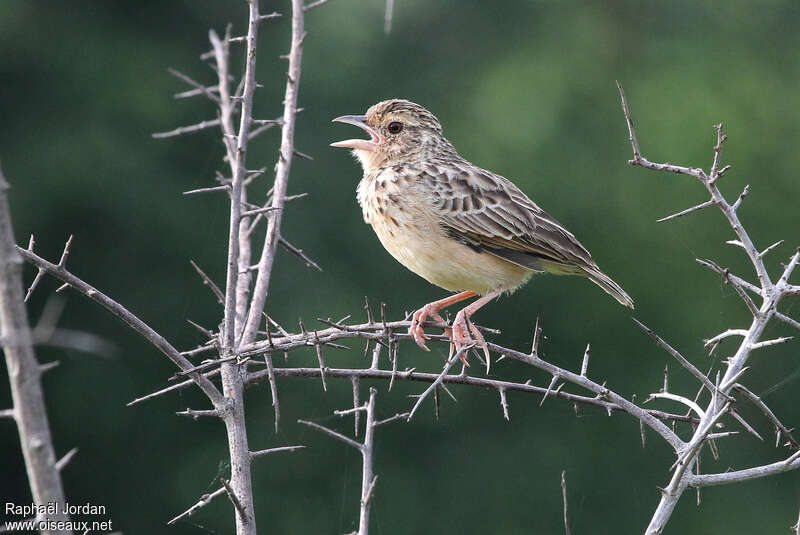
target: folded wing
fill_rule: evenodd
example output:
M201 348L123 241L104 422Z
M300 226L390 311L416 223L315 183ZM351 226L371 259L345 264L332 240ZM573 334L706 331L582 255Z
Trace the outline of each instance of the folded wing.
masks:
M483 251L535 271L545 271L562 274L577 274L586 276L623 304L632 307L632 301L622 289L600 270L590 254L566 228L537 205L512 183L503 177L465 163L462 167L428 165L419 178L439 216L445 231L453 238L478 251Z

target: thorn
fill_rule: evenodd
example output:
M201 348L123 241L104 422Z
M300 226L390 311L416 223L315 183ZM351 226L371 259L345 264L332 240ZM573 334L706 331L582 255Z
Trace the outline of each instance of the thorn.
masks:
M187 322L209 338L213 340L215 337L213 333L209 330L196 323L190 319L186 319Z
M73 448L67 452L63 457L56 462L55 466L58 471L63 470L79 451L78 448Z
M639 423L641 439L643 449L646 449L646 436L644 422L640 419Z
M537 315L533 337L531 351L531 356L538 357L538 353L539 335L541 330L539 326L539 318Z
M737 211L743 200L749 193L750 188L750 184L746 185L744 189L735 202L732 207L732 209L735 213Z
M777 247L784 243L784 240L778 240L780 241L774 243L766 248L761 252L758 255L759 258L762 258L771 251Z
M549 395L558 379L558 375L553 375L553 377L544 395L543 396L539 406L541 407Z
M269 14L263 15L259 15L255 22L259 23L270 19L277 18L282 16L282 14L277 12L274 12Z
M713 205L716 203L712 200L707 201L689 208L665 217L658 219L657 222L664 222L681 217L708 207Z
M39 365L39 369L40 373L44 373L53 369L59 366L60 365L60 361L52 361L47 363Z
M506 421L510 421L508 406L506 395L506 391L505 388L498 388L500 398L500 402L504 417Z
M588 369L589 360L590 356L590 344L587 345L583 358L580 376L586 377Z

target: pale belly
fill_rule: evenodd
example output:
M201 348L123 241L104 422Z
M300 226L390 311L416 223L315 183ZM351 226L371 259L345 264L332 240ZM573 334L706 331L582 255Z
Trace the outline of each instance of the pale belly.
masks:
M480 294L485 294L496 290L511 291L527 281L534 272L485 252L480 253L447 236L435 217L426 198L427 192L408 175L397 177L389 174L363 179L358 188L358 199L363 211L364 218L373 228L385 249L405 267L434 284L450 291L470 291Z
M420 213L416 215L421 217L393 221L384 219L373 220L371 224L383 246L393 257L410 270L436 285L450 291L472 291L482 295L495 290L503 290L512 291L529 279L534 272L527 269L484 252L480 253L448 237L438 226L426 220Z

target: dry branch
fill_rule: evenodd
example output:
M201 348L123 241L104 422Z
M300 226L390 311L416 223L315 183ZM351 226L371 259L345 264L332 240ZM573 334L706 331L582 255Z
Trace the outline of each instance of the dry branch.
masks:
M800 258L799 250L789 260L777 282L773 283L763 261L764 255L776 246L768 246L762 253L756 248L738 217L737 211L749 191L748 185L733 204L729 203L719 190L717 183L729 166L720 167L722 148L726 138L721 124L715 125L717 140L713 149L714 157L709 174L701 169L651 162L642 156L625 94L617 83L634 158L628 163L653 170L671 172L693 177L703 185L710 196L709 201L678 214L676 216L713 205L721 211L737 238L729 242L741 248L746 254L758 278L759 285L752 284L722 268L710 260L697 260L702 264L720 274L727 283L732 285L753 316L749 329L731 329L705 342L713 347L727 336L743 336L737 351L725 362L724 374L713 387L711 399L706 408L695 407L694 411L702 413L701 419L688 443L679 453L670 482L662 492L661 499L646 530L646 535L662 533L684 491L689 485L700 486L700 482L722 481L720 478L693 474L691 468L699 462L699 455L703 444L708 443L713 454L717 456L713 440L708 439L714 426L731 407L730 393L747 368L746 364L752 350L786 340L781 339L760 341L766 325L775 316L783 320L776 308L785 295L794 295L788 280ZM687 361L657 337L657 342L699 379L698 372L687 366ZM741 472L749 476L756 473L772 473L763 466ZM759 307L748 294L748 290L763 299ZM786 428L772 415L771 419L781 431ZM761 409L769 417L772 411ZM791 463L784 463L782 467L795 466ZM707 387L706 381L700 380Z
M101 305L114 315L118 317L174 362L180 369L188 369L194 366L164 338L135 315L111 298L77 277L62 267L51 263L32 252L17 246L16 251L24 260L42 269L48 274L64 282L77 291ZM215 386L205 377L193 371L189 376L214 403L219 403L223 400L222 396Z
M562 469L561 476L561 484L563 507L563 518L565 533L565 535L570 535L570 532L568 518L568 503L567 499L566 476L566 471Z
M222 43L213 31L209 34L216 62L220 97L220 114L231 173L230 215L223 327L221 335L221 351L223 358L231 355L239 341L237 334L244 319L249 281L245 273L240 281L240 268L249 264L249 240L241 237L250 224L242 218L242 205L246 200L244 181L247 168L246 160L255 88L256 46L259 24L259 0L248 0L249 13L245 55L245 72L242 79L240 104L239 125L238 131L232 140L233 122L232 112L236 101L229 96L228 86L230 25L226 32L226 40ZM251 477L251 457L244 414L243 379L239 362L230 361L222 364L220 375L227 407L222 416L226 428L231 469L230 481L222 480L223 486L236 510L236 535L253 535L257 533Z
M362 457L362 480L358 530L354 535L369 535L369 519L372 501L374 495L377 479L373 469L374 446L375 428L381 425L405 419L409 414L400 414L381 420L376 420L375 403L377 391L373 386L370 390L369 400L365 404L341 411L334 411L334 414L341 416L363 412L366 414L365 422L364 441L359 442L317 423L298 419L298 422L322 432L358 450Z
M251 343L255 339L268 292L275 252L280 234L280 227L292 160L294 153L294 135L303 46L305 37L304 22L304 8L302 0L292 0L292 33L288 72L284 100L284 107L281 142L273 187L272 207L276 209L269 213L267 230L259 262L255 285L250 302L245 326L240 341L240 345Z
M55 456L41 381L41 368L34 353L32 336L24 303L22 277L22 261L15 243L7 193L9 186L0 169L0 339L5 357L14 408L8 414L14 418L19 432L20 442L33 500L38 504L55 503L59 505L65 503L65 496ZM41 531L47 535L71 533L63 526L70 520L63 507L57 507L55 512L46 514L46 520L54 521L52 526ZM63 269L69 249L67 244L59 264L59 269Z

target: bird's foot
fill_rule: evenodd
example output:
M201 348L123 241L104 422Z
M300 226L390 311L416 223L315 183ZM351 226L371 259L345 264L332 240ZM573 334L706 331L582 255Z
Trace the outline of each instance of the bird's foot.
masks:
M453 323L451 337L452 344L456 352L462 351L460 357L463 363L468 365L467 360L467 351L470 346L476 346L481 348L486 358L487 368L490 361L488 346L483 336L474 324L471 322L469 313L465 313L465 309L461 309L457 314Z
M412 316L411 325L408 332L413 338L417 345L428 352L429 349L424 342L429 339L425 334L422 325L429 316L439 322L446 323L444 319L439 313L435 303L430 303L417 310ZM445 335L452 339L452 329L446 327Z

